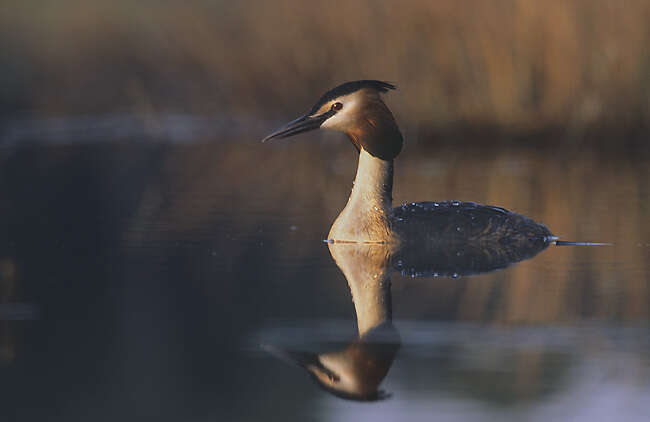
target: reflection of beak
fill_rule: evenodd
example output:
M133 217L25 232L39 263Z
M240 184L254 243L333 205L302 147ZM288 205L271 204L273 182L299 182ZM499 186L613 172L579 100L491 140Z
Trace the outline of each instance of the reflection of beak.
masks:
M316 116L305 115L287 124L266 137L261 141L264 142L274 138L284 138L319 128L323 122L335 113L335 111L331 110L320 115Z
M339 380L339 376L332 372L321 363L317 354L308 352L296 352L283 349L267 344L262 344L261 348L277 358L287 363L301 367L312 373L321 372L325 374L332 382L336 382Z
M295 364L301 367L305 367L310 364L313 364L318 361L317 355L313 353L305 352L295 352L280 348L273 345L267 344L263 344L259 346L265 351L269 353L279 359L290 364Z

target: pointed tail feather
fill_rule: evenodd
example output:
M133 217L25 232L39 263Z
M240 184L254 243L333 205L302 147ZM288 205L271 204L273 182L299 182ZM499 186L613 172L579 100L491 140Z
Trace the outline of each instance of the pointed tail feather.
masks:
M556 240L551 243L553 243L557 246L612 246L616 245L614 243L604 242L582 242L566 241Z

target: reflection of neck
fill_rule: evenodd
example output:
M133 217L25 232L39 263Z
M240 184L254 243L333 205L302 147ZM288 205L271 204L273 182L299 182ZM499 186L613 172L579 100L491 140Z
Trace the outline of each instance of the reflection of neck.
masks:
M354 303L357 319L359 336L362 337L372 329L386 322L391 322L392 314L390 271L388 264L390 257L390 249L377 245L341 244L329 244L330 251L334 259L348 281Z
M392 211L393 160L383 160L373 156L363 149L360 150L358 167L353 188L347 204L334 223L329 234L329 239L341 242L360 242L385 243L391 241L392 236L390 223Z

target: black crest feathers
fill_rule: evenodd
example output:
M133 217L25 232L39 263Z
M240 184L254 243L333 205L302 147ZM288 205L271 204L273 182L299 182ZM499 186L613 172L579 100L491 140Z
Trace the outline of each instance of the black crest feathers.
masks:
M375 80L358 80L344 83L328 91L318 100L309 113L311 115L315 113L326 103L336 98L347 95L362 89L367 88L376 90L380 92L385 92L396 89L395 85L387 82Z

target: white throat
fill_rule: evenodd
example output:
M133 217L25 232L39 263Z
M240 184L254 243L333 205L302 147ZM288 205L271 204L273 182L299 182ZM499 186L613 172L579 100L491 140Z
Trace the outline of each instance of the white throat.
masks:
M328 239L337 242L368 243L389 243L395 240L391 229L392 207L393 160L387 161L374 157L362 148L359 155L359 162L353 188L347 204L335 221L330 231Z

